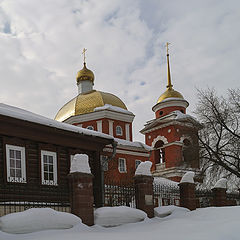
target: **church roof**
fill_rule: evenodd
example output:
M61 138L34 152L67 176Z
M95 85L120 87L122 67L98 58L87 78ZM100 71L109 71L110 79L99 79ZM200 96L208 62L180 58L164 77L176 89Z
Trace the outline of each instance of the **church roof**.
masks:
M75 97L63 106L58 112L55 117L55 120L59 121L63 121L69 118L69 117L88 113L93 112L96 108L105 106L106 105L111 105L122 109L127 111L127 107L126 106L121 99L114 95L113 94L94 90L84 94L80 94Z
M192 127L197 128L202 128L202 125L193 117L191 115L185 114L180 111L177 110L172 112L171 113L160 118L154 119L147 122L144 127L140 132L144 134L146 132L154 128L162 125L163 124L172 124L173 122L178 123L190 123Z

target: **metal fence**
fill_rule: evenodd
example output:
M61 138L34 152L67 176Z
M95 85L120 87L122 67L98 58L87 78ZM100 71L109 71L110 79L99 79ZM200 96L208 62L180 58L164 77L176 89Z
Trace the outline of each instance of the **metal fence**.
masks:
M235 205L240 205L240 192L234 192L230 193L227 193L227 200L230 206L231 205L237 204Z
M160 206L173 205L180 206L180 191L178 186L169 184L153 184L154 196L154 205L156 206Z
M207 189L196 188L195 193L197 201L197 203L196 203L198 208L209 207L213 205L213 192L211 190Z
M127 206L135 208L136 207L135 196L135 189L133 184L132 183L116 182L109 182L104 185L104 205L107 206Z
M36 184L34 185L23 183L17 183L13 182L15 183L0 184L0 216L15 212L20 212L26 210L30 208L44 208L48 207L60 211L67 212L71 212L70 206L68 189L62 187L56 186L50 186L46 185L46 186Z

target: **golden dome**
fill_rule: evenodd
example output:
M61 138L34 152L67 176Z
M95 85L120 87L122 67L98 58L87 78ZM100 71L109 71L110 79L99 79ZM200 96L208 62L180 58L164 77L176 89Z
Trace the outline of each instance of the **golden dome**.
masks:
M67 103L60 109L55 117L55 120L59 121L63 121L72 116L93 112L96 107L100 107L105 105L106 104L110 104L110 105L119 107L124 109L127 110L127 108L125 104L121 101L121 99L116 96L112 94L94 90L92 91L84 94L80 94L71 100Z
M78 84L81 81L88 80L94 82L94 76L93 72L86 67L86 63L84 61L84 67L77 73L77 77L76 78Z
M167 89L158 99L157 103L161 102L166 99L169 98L177 98L184 99L182 95L182 94L177 91L176 91L172 88L167 88Z

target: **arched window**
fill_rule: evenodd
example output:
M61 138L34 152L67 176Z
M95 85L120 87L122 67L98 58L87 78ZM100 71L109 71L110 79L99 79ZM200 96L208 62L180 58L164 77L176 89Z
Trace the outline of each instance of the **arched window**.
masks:
M87 129L92 130L94 130L94 127L92 126L88 126Z
M160 140L160 141L157 142L154 147L155 149L155 162L156 164L161 163L165 163L165 150L163 146L164 146L164 142Z
M123 132L121 126L117 126L116 129L116 135L118 136L122 136L123 134Z

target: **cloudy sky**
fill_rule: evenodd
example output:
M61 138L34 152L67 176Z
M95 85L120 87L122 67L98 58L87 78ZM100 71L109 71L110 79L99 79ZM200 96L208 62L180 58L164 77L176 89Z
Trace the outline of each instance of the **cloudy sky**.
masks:
M174 89L180 91L189 102L188 113L192 112L197 101L196 88L215 87L219 94L225 94L228 87L239 88L240 75L239 71L240 53L240 1L236 0L147 0L40 0L0 0L0 102L16 106L52 118L63 105L77 94L76 74L82 67L82 49L87 47L87 65L95 74L95 89L115 94L123 100L127 106L136 116L134 122L134 132L135 140L144 140L143 136L138 133L146 121L152 119L154 115L151 109L165 88L167 82L165 42L170 42L170 55L172 78Z

